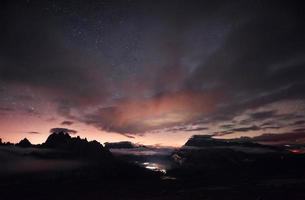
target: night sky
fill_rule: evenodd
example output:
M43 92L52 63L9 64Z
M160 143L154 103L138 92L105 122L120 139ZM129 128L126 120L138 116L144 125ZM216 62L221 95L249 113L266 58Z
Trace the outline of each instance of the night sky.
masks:
M29 138L33 143L40 143L44 141L52 128L60 127L67 128L71 134L102 142L126 140L151 145L180 146L193 134L209 134L224 138L251 137L256 141L272 143L305 143L305 6L303 1L192 1L188 0L138 1L129 0L119 1L7 1L0 2L0 137L5 141L16 142L25 137Z

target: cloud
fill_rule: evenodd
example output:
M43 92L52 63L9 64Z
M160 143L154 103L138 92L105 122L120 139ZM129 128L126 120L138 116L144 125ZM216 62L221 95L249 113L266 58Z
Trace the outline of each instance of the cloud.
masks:
M301 59L305 45L303 36L304 30L300 25L301 19L292 14L292 8L288 6L287 9L281 7L278 11L276 8L272 14L266 10L262 10L264 16L252 16L252 18L234 27L231 32L227 35L225 42L207 60L203 60L201 65L195 69L187 81L187 86L191 88L200 88L215 82L214 86L208 90L223 90L227 100L214 119L231 119L243 111L264 106L273 102L299 98L304 99L305 94L301 88L305 88L303 77L305 73L304 67L305 61ZM273 112L268 112L254 117L268 117L272 116ZM276 19L277 13L285 10L285 15ZM288 48L292 46L295 48Z
M15 109L4 107L0 107L0 111L3 112L9 112L14 110Z
M296 129L292 130L295 132L305 132L305 128L298 128Z
M2 116L6 116L6 115L15 111L13 108L5 107L0 107L0 113Z
M207 130L210 128L204 127L200 127L196 128L187 129L184 131L198 131Z
M266 133L255 137L251 139L254 141L263 143L276 144L285 144L304 143L305 141L305 132L288 132L284 133L277 133L279 134L271 133Z
M69 126L75 123L72 121L64 121L60 123L62 124L60 125L65 125Z
M220 125L219 128L224 129L231 129L236 125L232 124L222 124L224 125Z
M290 125L301 125L305 124L305 120L299 120L294 122Z
M187 3L180 1L174 3L165 1L157 4L139 2L127 8L117 9L121 4L109 2L105 7L95 3L87 8L88 12L82 13L83 5L79 3L75 6L59 2L38 2L33 6L9 2L1 10L4 15L0 40L0 113L10 113L17 116L22 114L40 117L45 113L51 113L65 119L61 124L69 126L76 122L81 122L99 129L132 137L156 130L167 129L174 131L200 131L213 126L220 129L219 134L230 134L236 132L264 131L269 128L275 131L285 126L281 124L287 122L294 126L301 125L300 113L304 113L305 85L305 58L304 19L302 6L295 2L278 2L276 6L268 2L245 2L241 1L216 3L208 2ZM201 128L189 128L196 122L200 122ZM70 15L63 10L71 10L76 14ZM298 110L286 109L293 104ZM270 105L282 103L271 108ZM238 117L243 119L234 121ZM63 8L58 10L53 7Z
M265 126L261 128L264 130L269 129L279 129L282 127L278 126Z
M262 120L271 118L275 115L276 111L264 111L262 112L251 113L250 116L250 117L255 120Z
M209 128L207 127L201 127L190 125L186 126L182 125L183 126L178 126L167 128L160 130L159 129L159 133L160 131L173 132L178 132L185 131L189 132L196 131L200 131L209 130Z
M60 128L52 128L51 130L50 128L50 133L57 133L62 132L67 133L73 135L77 133L78 131L72 129Z
M35 131L31 131L26 133L31 134L37 135L35 134L42 134L39 132Z
M135 137L131 135L125 134L121 134L124 136L130 139L135 139Z
M257 126L251 126L247 127L243 127L231 129L231 131L236 132L241 132L254 131L261 130L261 128Z
M168 127L172 127L184 123L190 123L194 120L204 115L214 111L216 102L221 98L216 94L205 94L187 91L185 92L179 92L159 95L145 101L126 101L120 102L117 106L101 108L96 111L95 113L86 115L80 120L84 122L95 126L101 129L113 132L135 134L142 134L148 131L150 131Z

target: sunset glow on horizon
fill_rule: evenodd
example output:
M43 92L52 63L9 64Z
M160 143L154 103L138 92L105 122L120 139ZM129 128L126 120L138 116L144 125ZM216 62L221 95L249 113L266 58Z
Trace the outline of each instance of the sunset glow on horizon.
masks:
M253 3L253 7L243 2L217 4L210 2L199 2L185 6L184 1L178 1L174 4L167 2L113 1L87 4L79 2L74 4L57 1L25 1L20 3L6 2L1 6L2 22L0 57L0 136L4 141L17 142L25 137L35 144L45 142L51 128L62 127L74 130L77 136L101 142L130 141L147 145L181 146L194 134L210 135L226 139L245 137L261 142L292 143L303 143L305 139L305 84L304 51L305 47L303 22L293 6Z

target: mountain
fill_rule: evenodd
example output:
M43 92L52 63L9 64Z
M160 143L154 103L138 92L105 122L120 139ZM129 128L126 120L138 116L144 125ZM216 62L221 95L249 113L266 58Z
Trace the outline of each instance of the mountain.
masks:
M27 138L22 139L18 144L17 142L16 146L17 146L25 148L32 147L33 146Z
M184 147L197 147L204 148L209 147L224 146L228 147L231 146L239 146L252 147L271 148L271 146L262 145L254 142L252 142L250 138L245 137L234 139L220 139L214 138L210 135L194 135L185 143Z
M248 153L263 153L283 151L285 149L283 148L274 146L264 145L257 143L253 142L248 138L226 139L221 139L213 138L212 136L208 135L194 135L188 140L182 148L183 149L208 149L206 148L213 149L231 149L231 150L243 152Z
M66 148L69 143L72 139L72 137L67 133L63 131L59 131L61 132L55 132L50 135L49 136L46 141L43 145L44 147L51 148L63 149Z
M103 145L96 141L87 141L87 139L82 139L78 136L76 137L72 137L63 129L59 129L54 132L47 138L46 142L42 144L43 149L44 148L48 148L62 150L69 152L74 156L81 158L88 159L106 159L111 157L112 156L108 149L106 149Z
M237 180L237 177L247 177L251 175L253 177L267 177L282 173L290 175L296 175L302 173L303 167L305 167L305 156L292 153L282 148L258 144L250 141L241 139L233 140L216 139L210 136L203 136L195 135L188 140L183 147L175 151L172 155L172 159L175 164L174 168L167 173L171 175L182 178L190 179L208 179L214 180L218 179L224 181L225 177ZM292 168L290 163L294 163Z

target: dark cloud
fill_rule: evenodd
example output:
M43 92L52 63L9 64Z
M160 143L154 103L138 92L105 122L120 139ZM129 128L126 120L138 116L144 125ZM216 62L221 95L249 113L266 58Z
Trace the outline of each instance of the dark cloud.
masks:
M126 134L122 134L126 137L132 139L136 138L135 137L131 135Z
M274 124L276 122L270 121L266 122L265 122L260 125L261 127L270 126Z
M284 133L281 133L277 134L271 133L267 134L263 134L259 136L252 138L253 141L265 143L276 144L285 144L304 143L305 141L305 133L303 132L288 132Z
M28 114L39 117L46 113L53 112L65 119L62 125L70 125L74 122L82 122L106 131L119 133L131 138L133 134L142 135L146 132L167 128L173 131L196 131L207 130L211 124L231 123L217 127L224 130L218 134L230 134L236 132L261 131L267 129L279 130L285 120L293 126L300 125L301 113L305 111L305 80L305 48L304 3L283 1L236 1L232 2L220 1L214 2L178 0L174 2L164 1L153 2L141 1L89 2L36 1L18 3L9 1L1 3L0 64L0 113ZM282 115L280 111L294 104L299 110L289 110ZM201 128L187 128L196 122L200 122ZM232 121L237 117L242 117L242 120ZM35 109L38 104L40 109Z
M77 133L78 131L72 129L60 128L52 128L51 130L50 128L50 133L57 133L62 132L67 133L72 135Z
M30 134L40 134L40 132L34 131L31 131L26 133Z
M231 131L236 132L241 132L254 131L261 130L261 128L257 126L251 126L247 127L243 127L231 129Z
M203 61L201 66L196 69L188 79L187 86L193 88L199 88L212 83L217 83L212 89L224 90L227 96L227 101L223 107L219 111L218 118L229 119L237 115L241 112L247 109L251 109L266 105L273 102L300 98L304 99L305 94L302 89L304 86L304 79L302 78L305 74L303 57L305 44L304 37L304 26L300 25L302 17L301 11L290 5L274 7L266 3L265 9L261 9L260 15L253 16L233 29L227 36L225 41L219 49L212 55L208 59ZM271 112L264 115L273 115Z
M305 128L298 128L296 129L292 130L295 132L305 132Z
M275 115L276 111L264 111L262 112L251 113L250 116L250 117L255 120L262 120L271 118Z
M198 131L207 130L210 128L204 127L199 127L197 128L187 129L184 131Z
M257 131L262 130L262 128L258 126L255 125L251 126L244 127L240 127L232 128L235 126L229 125L221 125L223 126L219 126L219 128L224 129L226 129L222 131L218 131L214 132L214 135L217 136L222 136L236 133L237 132L243 132L245 133L251 131Z
M305 124L305 120L299 120L294 122L290 125L301 125Z
M0 112L9 112L14 111L14 109L6 107L0 107Z
M265 126L261 128L264 130L269 129L279 129L282 127L278 126Z
M178 126L180 127L176 127L168 128L165 130L168 132L172 132L187 131L191 132L194 131L200 131L209 130L209 128L207 127L201 127L185 126Z
M232 124L223 124L225 125L220 125L219 128L224 129L231 129L236 125Z
M291 112L292 113L280 114L276 115L274 118L278 120L284 120L288 121L293 120L303 119L305 116L303 115L298 114Z
M216 136L223 136L228 135L234 133L233 131L217 131L216 133L215 131L213 135Z
M72 121L64 121L60 123L62 124L60 125L65 125L69 126L75 123Z

